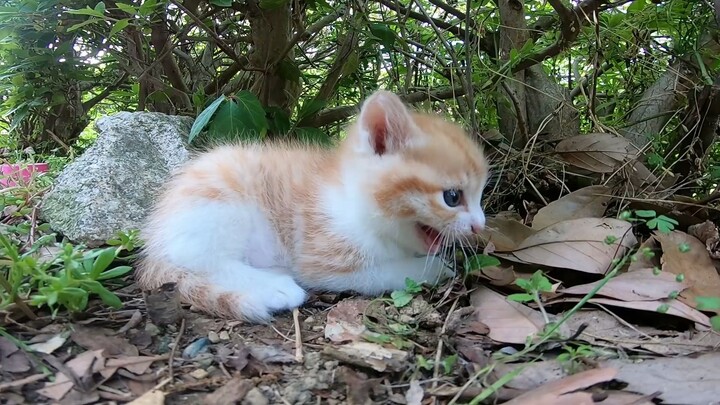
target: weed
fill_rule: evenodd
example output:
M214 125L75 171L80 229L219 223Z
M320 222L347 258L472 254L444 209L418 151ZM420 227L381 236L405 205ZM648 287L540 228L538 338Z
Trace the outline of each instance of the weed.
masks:
M402 290L396 290L391 293L391 297L393 301L393 305L398 308L401 308L409 304L412 300L414 296L422 291L422 285L409 278L405 278L405 288Z
M545 311L540 298L540 294L544 292L552 292L552 285L548 279L540 269L532 275L530 279L518 278L514 283L525 291L525 293L510 294L507 299L517 302L525 302L534 301L540 309L546 323L549 323L549 319Z

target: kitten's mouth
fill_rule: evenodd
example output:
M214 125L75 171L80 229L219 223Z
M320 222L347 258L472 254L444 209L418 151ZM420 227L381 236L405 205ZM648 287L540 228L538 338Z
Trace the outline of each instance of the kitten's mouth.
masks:
M442 239L441 235L439 231L429 226L419 223L417 223L416 227L419 235L425 246L427 253L433 255L438 253L441 247Z

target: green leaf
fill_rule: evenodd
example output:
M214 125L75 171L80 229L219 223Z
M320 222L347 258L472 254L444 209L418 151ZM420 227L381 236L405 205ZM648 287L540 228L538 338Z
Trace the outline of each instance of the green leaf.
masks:
M97 3L94 9L97 12L102 14L106 10L106 6L104 2L103 3L102 1Z
M311 127L298 127L293 130L296 139L308 144L322 145L327 145L331 144L331 138L323 131L317 128Z
M84 281L83 284L88 290L98 295L105 304L117 309L122 307L122 303L118 297L103 286L99 282L95 281Z
M87 20L69 27L67 31L70 32L74 31L78 29L87 25L99 22L100 20L96 18L91 18Z
M529 294L525 293L519 293L515 294L512 294L507 297L508 300L518 302L524 302L533 301L533 296Z
M214 119L210 122L208 130L208 135L214 139L221 139L234 140L238 139L251 140L259 140L264 138L268 128L268 124L263 107L255 95L248 91L241 91L220 107Z
M87 7L84 9L70 10L66 11L66 13L76 15L84 15L97 17L104 18L104 16L103 12L100 12L96 10Z
M627 10L628 14L633 13L642 12L646 5L646 0L635 0L628 6Z
M713 330L717 332L720 332L720 315L716 315L710 318L711 325Z
M371 33L374 37L378 39L380 43L388 49L392 48L395 42L396 38L395 32L386 24L380 23L369 23L368 26Z
M261 9L268 10L278 9L279 8L287 5L288 4L288 0L260 0L259 5Z
M410 293L418 293L422 291L422 286L418 283L415 281L411 279L406 277L405 280L405 291L406 291Z
M531 281L527 279L521 278L519 278L515 280L515 284L519 286L521 288L527 291L528 291L532 290Z
M202 112L198 115L192 126L188 139L188 143L191 143L194 138L203 130L217 110L222 103L228 99L224 96L220 96Z
M112 269L105 271L96 279L100 281L115 278L122 276L126 274L132 270L132 266L119 266Z
M413 295L403 290L399 290L391 292L391 297L393 300L393 305L398 308L401 308L409 304L413 300Z
M98 278L102 272L106 270L108 266L112 263L116 256L116 248L106 248L99 253L93 264L92 269L90 273L90 278L94 280Z
M281 135L285 135L291 130L292 126L290 119L283 109L276 107L273 106L265 108L268 119L268 130L272 133Z
M128 4L122 3L116 3L116 5L120 10L125 12L126 13L131 15L135 15L137 13L137 9L134 7Z
M638 217L643 218L655 218L657 213L653 210L636 210L635 213Z
M501 264L498 258L483 254L477 254L467 259L465 266L466 271L476 271L486 267L497 266Z
M696 309L701 310L720 310L720 297L696 297L695 299L697 304Z
M121 19L116 22L113 26L110 32L108 37L111 37L121 31L129 25L130 21L129 19Z
M458 355L457 354L453 354L453 355L446 357L442 362L443 369L445 374L447 375L451 373L458 359Z
M303 73L293 61L287 58L285 58L279 63L278 68L277 67L279 76L289 81L299 83Z
M233 6L232 5L233 0L210 0L210 3L213 5L226 8L229 7Z

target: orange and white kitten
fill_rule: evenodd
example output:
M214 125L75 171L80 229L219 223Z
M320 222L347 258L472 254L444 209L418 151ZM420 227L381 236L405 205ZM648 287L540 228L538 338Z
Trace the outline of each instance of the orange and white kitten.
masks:
M296 308L304 303L307 290L353 291L370 296L405 287L405 278L432 283L454 275L437 255L445 243L480 231L486 223L480 200L488 175L488 165L480 147L457 126L435 116L411 112L395 94L379 90L364 102L357 122L349 128L348 135L336 149L283 144L221 146L196 157L171 178L141 233L146 245L135 276L141 288L150 289L175 281L183 300L210 314L253 321L268 321L275 312Z

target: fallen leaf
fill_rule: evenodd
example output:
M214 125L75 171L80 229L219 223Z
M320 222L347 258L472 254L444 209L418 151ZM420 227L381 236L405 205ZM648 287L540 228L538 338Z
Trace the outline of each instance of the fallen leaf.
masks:
M472 273L487 280L491 285L500 286L507 286L513 284L518 277L514 271L514 267L512 265L506 266L488 266L482 268L478 271Z
M645 268L620 274L610 280L597 292L597 296L603 296L625 301L654 301L660 299L668 298L671 293L676 292L680 292L688 288L688 282L679 282L673 274L664 272L655 275L653 269ZM587 284L579 285L560 290L559 293L563 294L586 295L603 281L601 280Z
M143 318L141 313L139 310L135 310L132 315L131 317L126 324L117 331L117 334L123 334L129 330L140 324Z
M678 300L670 299L651 301L624 301L602 298L592 298L587 303L593 303L645 311L656 313L660 313L659 310L663 305L667 305L667 309L666 314L672 315L693 321L705 327L710 327L710 322L709 317ZM563 302L579 302L580 298L562 298L550 301L546 303L547 306Z
M537 232L526 239L507 257L510 261L514 257L522 262L568 269L597 274L603 274L611 269L613 259L622 257L627 249L634 247L637 242L631 230L632 225L628 222L611 218L583 218L559 222ZM616 238L613 244L606 243L608 237Z
M718 364L720 364L720 352L715 351L695 357L673 357L649 359L634 362L618 359L601 361L601 365L617 368L619 372L615 378L629 384L627 390L648 395L660 391L659 399L666 403L693 405L708 404L715 403L720 397L720 384L718 384Z
M688 355L699 352L711 351L720 346L720 334L711 332L699 333L692 331L681 332L673 330L660 330L650 326L633 326L619 320L614 316L604 311L586 309L578 312L568 319L567 323L569 330L575 332L584 324L585 328L578 338L598 347L609 347L612 351L618 347L628 350L634 350L641 348L656 353L669 356L674 355Z
M154 324L160 326L175 324L182 318L183 312L180 296L178 292L176 283L167 283L155 289L145 293L145 300L147 311L147 315Z
M0 382L0 392L7 390L16 388L20 388L27 384L33 383L42 380L46 378L46 374L36 374L24 378L6 382Z
M0 336L0 371L4 371L14 373L21 373L29 371L31 367L30 362L25 352L21 350L10 340Z
M680 231L673 231L667 234L656 232L655 237L662 246L663 253L661 258L662 270L667 271L676 275L682 274L690 287L681 293L679 298L694 309L697 305L695 298L701 296L718 296L720 292L720 276L714 266L705 246L696 238ZM686 250L680 247L686 245Z
M92 351L87 351L80 354L64 365L77 376L81 378L90 376L96 368L104 363L104 359L102 355L102 350L96 350ZM62 399L75 385L72 379L64 373L60 372L56 377L55 381L46 383L44 388L38 390L37 392L44 396L58 401Z
M405 369L407 365L406 361L408 357L408 353L404 351L392 348L387 348L374 343L359 341L340 346L325 346L323 353L336 359L347 363L362 367L368 367L380 372L388 370L393 371L400 371Z
M165 393L159 390L153 390L149 391L138 398L126 404L128 405L164 405L165 401Z
M496 251L512 251L524 240L531 236L535 231L531 228L514 219L501 217L496 217L492 218L488 218L486 222L486 228L481 232L480 236L488 243L493 243Z
M688 233L698 239L705 244L707 250L711 258L716 259L720 259L720 233L716 225L710 221L705 221L704 223L693 225L688 228Z
M345 385L347 402L350 405L370 405L374 403L371 397L370 393L380 386L382 379L380 378L370 379L364 374L356 371L348 367L341 367L338 371L339 380Z
M63 346L67 339L68 335L65 333L61 333L53 336L45 342L35 343L29 346L30 349L36 352L47 354L52 354L56 350Z
M476 310L476 320L487 326L490 330L488 336L498 342L518 344L525 343L528 336L535 334L543 329L545 322L541 313L517 302L509 301L503 295L499 294L484 286L480 285L470 296L471 303Z
M533 219L532 229L541 229L556 223L566 220L585 218L599 218L603 216L606 210L608 203L612 198L610 188L602 185L595 185L582 188L564 196L550 203L546 206L540 209Z
M153 362L167 359L167 355L163 355L159 356L133 356L109 359L106 361L105 366L108 369L114 369L123 368L137 375L142 375L149 369ZM108 376L103 375L107 378Z
M213 392L205 396L203 400L203 404L210 405L232 405L241 403L247 394L256 385L250 380L240 376L236 376Z
M605 391L606 397L598 404L603 405L654 405L653 399L657 396L653 395L640 395L633 393L621 391Z
M405 392L405 398L407 405L421 405L424 395L424 391L423 389L417 380L414 379L410 381L410 385L409 389Z
M598 173L610 173L616 171L624 162L634 159L638 152L637 148L632 145L626 138L607 133L590 133L567 138L557 144L555 150L565 162L577 167Z
M114 331L105 331L99 328L87 327L75 325L75 330L70 337L75 343L88 350L102 350L105 357L136 356L139 354L137 347L131 344L127 339L117 336L110 336Z
M370 302L369 300L351 299L345 299L339 303L328 312L326 320L325 331L325 338L335 342L356 341L368 330L363 323L363 314Z
M585 371L563 378L559 380L550 382L504 403L506 405L535 404L575 404L577 405L586 404L590 405L594 403L591 393L574 393L572 392L590 387L599 383L610 381L618 374L618 370L614 368L600 368Z

